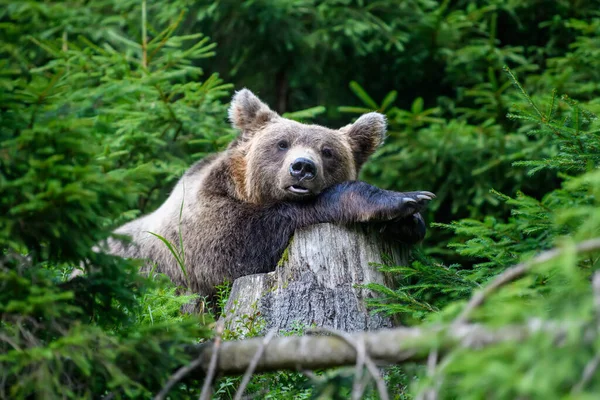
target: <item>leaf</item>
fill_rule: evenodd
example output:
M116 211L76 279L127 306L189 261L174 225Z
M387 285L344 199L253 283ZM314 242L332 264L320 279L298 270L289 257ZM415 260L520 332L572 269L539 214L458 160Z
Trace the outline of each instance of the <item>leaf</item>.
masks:
M299 121L303 119L312 119L318 115L323 114L327 109L323 106L318 106L298 111L285 113L282 116L286 118Z
M366 92L356 81L352 81L349 86L350 86L350 88L360 100L361 99L370 109L369 111L371 111L379 109L378 105L377 104Z
M371 109L359 107L341 106L337 108L339 112L345 113L364 114L372 111Z
M388 93L385 97L380 108L379 109L380 112L385 112L390 105L396 100L397 96L397 91L393 90Z
M418 114L422 112L423 110L423 108L424 102L422 97L419 97L415 99L411 107L411 110L413 114Z
M187 280L189 280L187 272L184 264L183 261L177 251L169 240L158 234L149 231L145 231L148 233L156 237L164 243L167 247L176 260L186 279Z

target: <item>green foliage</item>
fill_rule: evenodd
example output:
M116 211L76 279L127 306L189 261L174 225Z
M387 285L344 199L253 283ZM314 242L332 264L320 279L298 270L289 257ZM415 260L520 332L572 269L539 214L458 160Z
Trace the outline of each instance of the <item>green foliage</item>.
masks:
M368 303L374 312L378 312L388 315L402 315L406 322L418 322L427 317L432 313L436 313L453 300L461 299L468 295L478 285L469 277L470 271L461 270L460 265L445 266L439 263L431 265L432 261L421 255L422 261L415 261L411 264L406 266L389 266L381 265L378 269L397 278L393 286L398 289L394 289L378 284L371 283L364 286L369 289L377 292L382 296L368 299Z
M396 277L398 287L368 286L383 295L370 303L374 310L426 328L446 324L457 316L467 298L512 265L529 260L538 252L561 245L562 255L493 293L470 317L489 328L504 328L524 323L548 323L567 327L568 334L559 342L544 331L519 343L505 342L475 350L456 348L441 356L433 369L415 365L391 366L384 377L395 398L419 397L432 388L443 398L595 398L600 388L597 373L583 381L583 371L598 354L597 321L589 279L597 269L598 253L579 256L572 250L577 243L600 235L600 121L600 16L596 0L375 1L345 0L244 1L136 0L0 1L0 346L0 397L147 398L158 392L175 367L188 359L184 347L210 336L204 326L212 317L182 315L179 310L197 297L182 294L163 276L151 273L149 278L138 276L139 263L94 252L91 247L109 236L113 227L156 208L192 161L224 148L234 134L225 121L225 97L233 87L249 87L288 118L339 126L360 113L376 110L388 116L388 140L364 168L362 179L394 190L430 190L439 196L425 216L433 222L429 236L412 265L381 267ZM318 371L311 380L299 373L280 372L254 376L247 393L270 398L333 398L351 393L352 369ZM259 314L247 315L244 330L225 333L228 339L255 336L264 326ZM240 378L223 378L215 389L217 397L232 398ZM197 397L198 381L172 389L171 398ZM185 270L185 252L180 243L167 243ZM441 338L422 337L424 354L437 348ZM67 280L72 270L85 265L87 276ZM219 288L218 305L223 310L229 287Z
M531 109L514 111L513 119L536 123L535 134L547 138L556 151L543 160L515 162L512 168L527 167L529 176L544 170L557 171L563 182L561 186L545 194L540 200L522 193L513 198L490 190L512 210L508 218L486 217L482 220L471 218L435 225L450 230L456 238L451 245L460 255L473 260L473 264L446 266L427 257L406 267L382 267L384 271L397 273L401 277L398 290L369 285L384 296L371 302L376 310L399 315L407 323L427 321L437 324L453 321L460 307L456 300L470 297L472 291L486 284L510 266L527 260L542 250L562 245L563 252L560 257L538 265L524 278L506 286L477 309L472 318L490 327L505 328L520 323L548 324L565 329L568 333L558 346L556 329L536 334L520 343L510 341L473 350L459 348L444 355L433 375L421 380L414 388L418 393L435 388L445 398L544 398L560 398L571 395L582 399L599 391L598 380L594 377L584 381L583 371L597 353L597 341L587 339L590 327L598 324L590 278L598 268L598 251L589 256L578 256L574 251L574 243L599 236L600 230L600 179L597 147L600 143L599 122L597 117L570 100L556 101L556 95L550 98L546 114L538 112L541 108L514 79L515 85ZM423 344L435 350L436 342L425 338Z
M184 346L209 335L200 317L181 315L180 308L196 296L180 296L169 280L163 277L143 278L137 274L138 263L94 252L92 247L110 234L112 227L160 201L161 195L195 157L222 147L232 135L222 119L226 106L219 100L229 89L214 74L201 81L202 70L191 63L212 54L213 45L201 35L175 35L182 18L176 15L166 23L155 26L148 23L147 12L158 9L158 3L147 8L146 2L79 2L71 7L60 2L5 2L0 13L6 34L2 41L2 74L0 78L0 249L1 379L0 397L89 398L105 394L120 397L147 397L157 392L175 368L188 358ZM83 264L89 272L85 277L67 280L72 268Z
M553 121L565 119L576 131L589 122L574 109L567 115L568 102L551 101L548 109L531 108L519 90L511 90L512 80L502 69L508 64L514 72L521 75L534 101L546 103L547 95L556 89L575 101L585 101L590 112L598 112L598 92L593 82L597 72L595 54L598 15L591 3L543 2L536 5L528 1L501 2L487 1L478 6L473 3L445 2L428 11L420 29L413 30L412 40L422 43L408 48L397 59L404 63L402 73L411 78L411 83L388 84L383 89L375 83L378 78L367 74L349 85L359 105L338 106L339 112L356 114L375 109L387 115L390 126L387 141L363 171L363 178L382 186L398 190L415 190L423 187L436 193L439 199L431 206L430 220L446 223L461 218L507 217L510 210L489 188L513 197L521 190L533 194L538 198L559 185L553 170L540 169L535 180L527 179L528 168L513 168L514 162L531 162L542 164L566 144L554 141L551 135L541 135L531 125L543 116L548 122L550 116L561 115ZM449 256L444 245L451 237L442 231L433 231L432 242L437 244L427 249L428 253ZM411 58L409 52L419 49L424 58ZM514 119L514 103L520 104L519 121ZM542 7L545 12L531 14L532 7ZM565 160L581 167L582 160ZM536 38L538 23L544 30ZM596 150L587 148L588 155Z

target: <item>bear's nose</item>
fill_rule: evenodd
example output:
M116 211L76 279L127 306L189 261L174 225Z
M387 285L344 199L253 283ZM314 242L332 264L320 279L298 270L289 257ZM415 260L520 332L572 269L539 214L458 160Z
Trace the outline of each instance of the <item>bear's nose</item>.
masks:
M314 179L317 173L317 169L315 163L309 159L303 158L298 158L291 164L290 169L290 175L300 181L305 180L310 180Z

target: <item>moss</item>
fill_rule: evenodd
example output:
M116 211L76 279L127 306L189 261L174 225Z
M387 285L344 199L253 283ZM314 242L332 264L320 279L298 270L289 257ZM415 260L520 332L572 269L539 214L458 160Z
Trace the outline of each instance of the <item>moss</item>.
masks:
M291 245L293 241L293 237L289 240L288 244L283 252L281 257L277 264L277 268L278 267L284 266L282 265L287 262L289 258L289 250Z

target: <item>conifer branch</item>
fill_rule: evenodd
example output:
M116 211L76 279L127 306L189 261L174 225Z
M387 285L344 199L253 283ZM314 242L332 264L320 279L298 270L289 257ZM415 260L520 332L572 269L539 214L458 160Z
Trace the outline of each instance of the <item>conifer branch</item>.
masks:
M467 304L463 311L455 321L454 325L461 325L467 322L472 312L478 307L483 304L486 298L493 292L502 286L515 280L521 277L533 267L539 264L549 261L558 257L563 254L564 249L560 248L555 248L541 253L533 259L516 265L506 270L495 278L492 282L474 295ZM595 238L580 243L575 247L575 251L580 254L594 251L600 249L600 238Z

